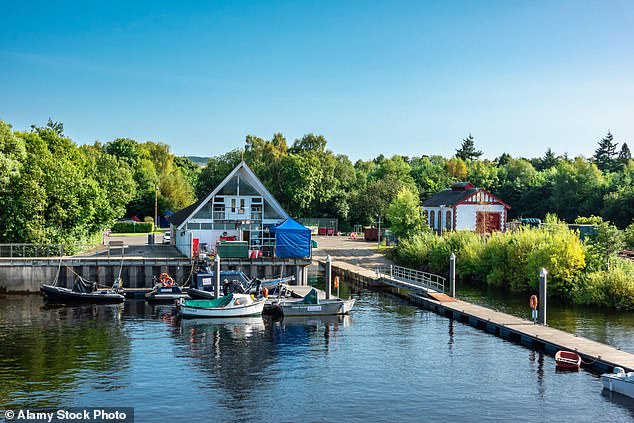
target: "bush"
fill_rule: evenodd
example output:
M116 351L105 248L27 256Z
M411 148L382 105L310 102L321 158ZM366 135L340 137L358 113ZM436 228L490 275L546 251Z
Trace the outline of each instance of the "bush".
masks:
M629 250L634 250L634 223L632 223L625 229L624 233L624 237L625 247Z
M117 222L112 226L111 231L113 233L149 233L153 231L153 224L150 222Z
M624 309L634 309L634 264L620 260L618 265L615 266L609 271L602 270L588 273L582 276L579 284L573 292L573 301L578 304L589 304Z

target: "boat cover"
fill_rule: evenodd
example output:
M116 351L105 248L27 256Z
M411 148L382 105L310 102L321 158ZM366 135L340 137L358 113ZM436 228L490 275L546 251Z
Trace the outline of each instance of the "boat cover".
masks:
M72 290L73 292L82 293L90 293L94 292L96 287L96 283L94 282L87 281L84 279L80 277L78 277L75 281Z
M314 287L303 299L297 303L306 304L319 304L319 301L318 292Z
M287 218L282 224L270 230L275 232L275 256L281 258L301 258L310 257L311 233L310 229L300 224L291 218Z
M190 307L205 308L221 308L226 306L231 303L231 301L233 298L233 294L228 294L230 295L219 297L221 298L210 300L185 300L185 305Z

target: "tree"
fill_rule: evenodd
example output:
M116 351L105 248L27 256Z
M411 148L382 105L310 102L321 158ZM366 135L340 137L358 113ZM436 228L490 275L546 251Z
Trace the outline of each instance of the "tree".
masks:
M594 159L596 166L602 171L611 171L615 170L617 153L616 152L617 143L613 142L613 135L609 131L606 136L599 141L599 147L595 150Z
M464 181L467 176L467 166L464 160L458 157L454 157L449 160L446 164L446 170L448 174L452 176L455 180L460 181Z
M623 234L613 225L608 222L602 222L597 227L597 233L588 238L591 251L599 257L605 264L608 271L610 270L611 262L615 259L617 255L624 246Z
M240 163L242 156L242 150L238 149L235 149L219 156L214 156L209 159L206 167L202 169L198 177L198 181L196 187L196 195L199 199L207 195L215 189L218 184Z
M621 164L625 165L632 157L631 158L631 153L627 143L623 143L621 149L618 156L618 160Z
M389 205L386 216L390 224L390 228L398 238L405 238L413 235L423 228L423 220L421 214L421 210L420 201L417 194L406 187L403 187Z
M466 161L469 160L474 160L480 157L483 153L482 151L476 150L474 142L474 138L471 133L464 139L460 148L456 150L456 157Z
M5 188L9 187L12 179L19 176L22 167L22 163L26 157L26 148L23 140L14 134L10 125L0 120L0 194Z
M295 140L290 150L294 153L299 153L308 151L312 152L323 153L325 150L327 142L324 136L310 133L305 135L300 139Z
M542 158L539 168L538 166L538 170L542 170L549 169L556 166L559 161L558 159L550 148L548 148L545 154L546 155Z

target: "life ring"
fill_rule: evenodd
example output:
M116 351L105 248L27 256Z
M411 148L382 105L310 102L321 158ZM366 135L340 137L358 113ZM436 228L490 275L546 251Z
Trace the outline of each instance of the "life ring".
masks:
M168 287L170 287L174 285L174 281L173 278L166 273L162 273L159 277L159 280L163 286Z
M264 298L268 298L269 293L268 288L264 287L262 291Z
M339 286L339 276L335 276L334 279L334 288L338 288Z
M534 310L536 310L538 305L538 299L536 295L532 295L530 298L530 307Z

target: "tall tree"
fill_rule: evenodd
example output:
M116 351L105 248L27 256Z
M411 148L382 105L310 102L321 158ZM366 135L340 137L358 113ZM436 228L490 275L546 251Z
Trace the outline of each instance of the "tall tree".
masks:
M624 165L632 158L630 150L627 144L628 143L623 143L620 151L618 157L619 162Z
M549 169L556 166L559 160L558 159L553 152L551 148L548 148L542 160L538 170L542 170Z
M423 220L421 210L420 201L417 194L406 187L403 187L389 205L387 211L386 216L390 223L390 228L398 238L402 238L413 235L423 228Z
M602 171L611 171L615 170L617 153L616 150L617 144L613 140L613 135L609 131L607 135L598 142L599 146L595 151L594 158L596 166Z
M474 142L474 138L470 132L468 137L464 139L460 148L456 150L456 157L466 161L467 160L474 160L480 157L483 153L482 151L476 150Z

